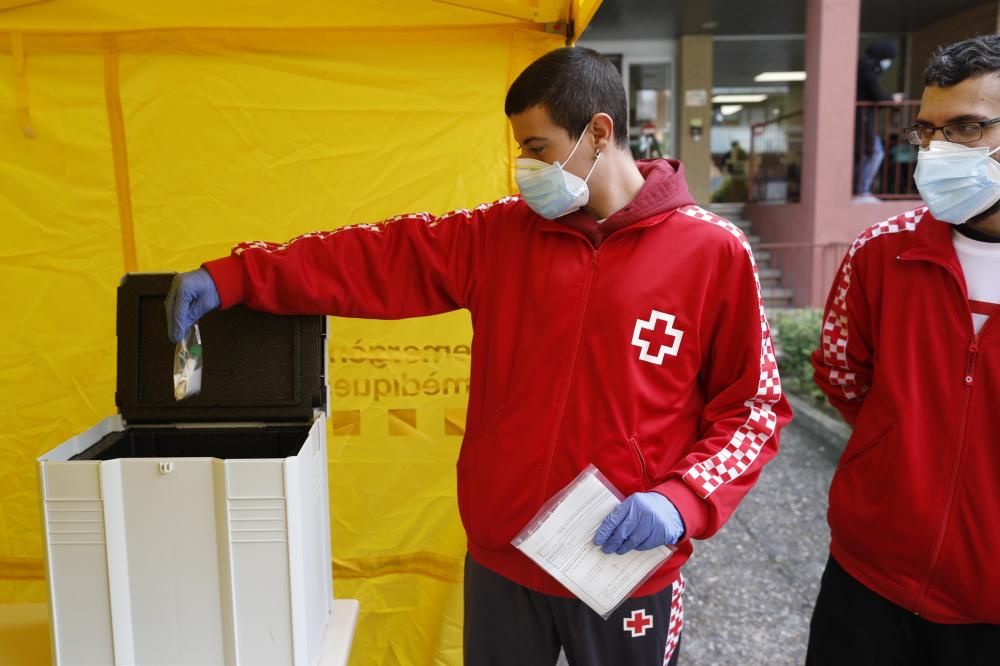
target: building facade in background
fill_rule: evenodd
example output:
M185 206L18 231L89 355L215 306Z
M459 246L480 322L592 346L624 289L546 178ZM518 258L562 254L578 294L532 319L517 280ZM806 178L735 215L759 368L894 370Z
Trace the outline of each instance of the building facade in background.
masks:
M605 52L619 67L629 95L631 145L636 158L664 156L681 158L695 199L746 225L766 280L769 306L821 306L843 252L863 228L920 204L913 179L917 151L901 134L918 112L924 64L937 46L999 30L999 0L764 0L665 3L654 0L604 2L578 44ZM875 44L890 44L896 56L876 63L876 76L884 95L858 102L859 67L867 66L861 56ZM872 167L870 193L856 192L856 172L863 163ZM871 145L881 148L877 160L871 158Z

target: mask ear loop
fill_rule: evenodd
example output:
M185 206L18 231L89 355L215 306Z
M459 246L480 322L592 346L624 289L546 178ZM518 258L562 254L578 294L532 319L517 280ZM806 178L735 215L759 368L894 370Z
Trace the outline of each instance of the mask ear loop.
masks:
M579 196L580 193L587 184L591 175L596 167L601 154L600 148L595 151L594 162L583 181L583 184L575 196ZM568 157L567 156L566 163L570 160L575 153L586 133L586 129L581 134L576 144ZM563 170L563 165L557 162L556 164L560 170Z
M561 168L570 160L575 153L579 146L582 140L586 133L586 128L578 139L578 140L573 149L569 155L563 163L557 162L555 163Z
M584 188L586 188L590 177L596 167L601 154L600 150L595 151L595 160L583 181L580 187L574 195L575 196L579 196L582 192Z

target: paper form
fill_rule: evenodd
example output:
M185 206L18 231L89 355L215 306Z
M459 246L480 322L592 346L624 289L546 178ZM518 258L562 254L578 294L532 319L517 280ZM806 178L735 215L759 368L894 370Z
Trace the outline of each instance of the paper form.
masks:
M605 618L657 569L673 552L665 546L645 551L633 550L623 555L606 554L593 542L596 531L605 518L621 501L599 476L595 467L591 466L553 500L558 503L554 508L547 505L529 527L512 543L601 616Z

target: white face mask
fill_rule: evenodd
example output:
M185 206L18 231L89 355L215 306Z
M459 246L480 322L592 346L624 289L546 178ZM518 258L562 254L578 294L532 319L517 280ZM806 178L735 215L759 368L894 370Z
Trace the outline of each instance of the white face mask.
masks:
M584 180L566 171L559 161L552 164L530 158L517 158L516 163L515 178L523 198L530 208L546 219L555 219L586 206L589 200L589 190L587 183L601 155L598 151L594 163ZM586 131L581 135L566 161L570 160L582 141Z
M882 71L888 70L891 67L892 61L891 59L883 59L879 61L879 65Z
M931 213L936 219L956 225L963 224L1000 200L1000 164L991 157L1000 147L992 149L985 147L973 148L946 141L930 141L928 148L919 151L914 177L918 190Z

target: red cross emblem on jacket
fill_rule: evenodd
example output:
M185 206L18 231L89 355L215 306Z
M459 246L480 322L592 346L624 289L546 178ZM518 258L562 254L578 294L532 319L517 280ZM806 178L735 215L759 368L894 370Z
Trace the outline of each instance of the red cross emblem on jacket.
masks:
M666 355L677 356L683 335L683 331L674 328L675 315L653 310L648 320L637 319L631 344L641 349L639 356L642 361L658 365L662 365ZM665 323L661 331L657 325L659 321ZM650 340L646 338L644 331L648 333ZM669 344L665 341L669 338Z

